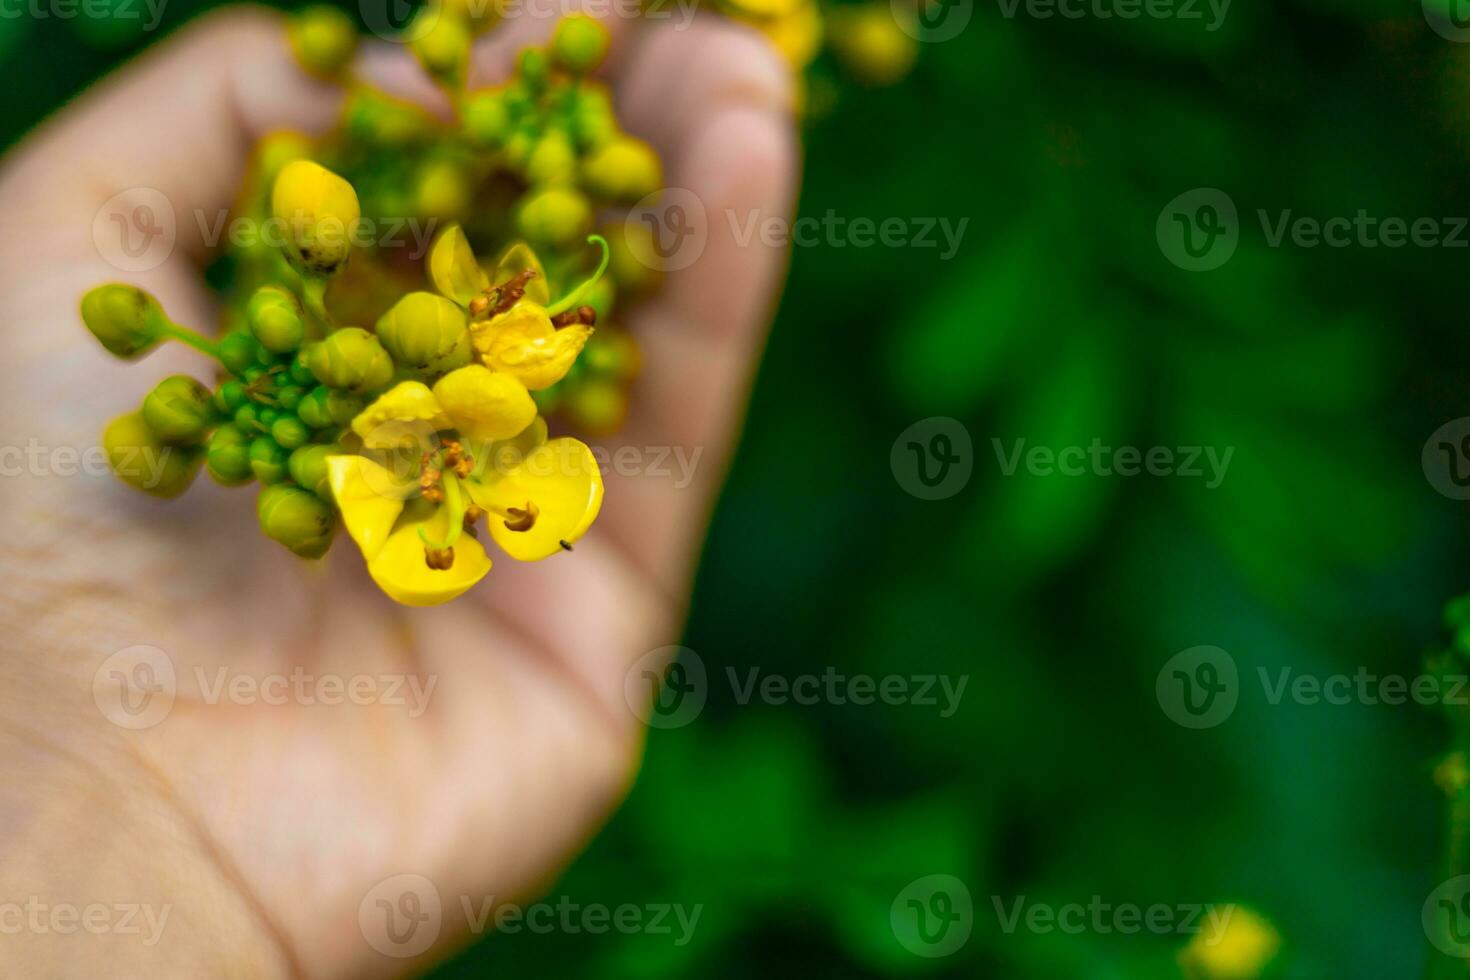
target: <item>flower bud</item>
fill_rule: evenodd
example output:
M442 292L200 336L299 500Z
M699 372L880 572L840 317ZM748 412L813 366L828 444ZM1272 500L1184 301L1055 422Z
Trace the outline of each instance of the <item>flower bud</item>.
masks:
M336 331L323 340L309 347L308 365L317 380L326 386L358 392L365 392L386 386L393 378L394 364L390 356L376 337L361 328L347 327Z
M437 125L430 115L417 105L365 88L358 88L349 97L344 113L344 124L349 138L385 147L399 147L423 138Z
M377 336L398 365L429 373L441 373L470 363L472 354L465 312L447 298L427 292L414 292L403 297L377 322Z
M506 101L498 90L486 90L472 95L466 101L463 113L463 123L466 135L472 144L481 149L494 149L503 144L509 137L512 131L512 117Z
M624 135L609 142L597 150L583 162L582 174L588 188L598 195L620 202L633 203L659 189L663 181L661 161L649 145L640 140Z
M253 474L261 483L269 485L282 482L288 477L288 455L282 447L268 436L261 436L252 440L249 451L250 466Z
M265 350L277 354L293 351L300 346L305 336L305 325L301 308L295 296L288 290L280 286L269 285L258 288L248 302L245 315L251 332Z
M558 183L572 181L576 172L576 155L573 147L565 135L552 130L537 143L526 164L526 175L533 183L540 184Z
M417 22L411 29L415 36L410 45L420 64L429 75L444 85L454 87L462 85L467 73L470 50L473 39L469 26L465 19L453 11L440 6L425 6L417 16L429 22L427 28Z
M102 445L114 474L131 486L158 497L171 498L180 495L194 480L203 455L197 447L164 446L145 421L141 412L133 412L115 419L104 431Z
M859 80L869 85L882 86L896 83L908 74L917 59L917 43L905 28L901 28L888 5L869 4L862 6L833 11L830 22L830 36L832 47L840 59Z
M611 380L584 378L567 386L562 408L574 425L590 436L598 438L613 434L620 430L625 422L628 409L628 396L623 386Z
M529 87L537 91L544 86L549 77L549 63L544 51L534 47L529 47L522 50L518 61L517 76Z
M285 449L293 450L307 443L310 439L310 432L306 425L298 418L292 415L282 415L272 423L270 433L273 440Z
M216 482L226 486L236 486L250 481L253 477L250 455L251 438L236 425L231 423L218 427L211 436L206 447L206 467L209 474Z
M556 245L568 245L584 238L591 223L591 208L586 198L578 192L569 188L556 186L546 189L529 198L521 207L518 218L521 234L535 242Z
M356 29L350 17L336 8L323 5L313 5L294 14L288 22L287 33L292 50L300 66L309 73L327 79L337 78L350 62L355 52L358 40Z
M87 291L81 302L81 316L87 328L109 352L120 358L134 359L150 351L161 339L161 326L165 322L161 306L151 295L136 287L122 284L107 284Z
M143 401L142 414L145 421L161 442L170 444L197 443L215 418L211 393L203 384L188 376L177 375L167 378L158 384Z
M339 176L309 160L297 160L285 166L276 180L272 195L272 209L275 218L285 226L288 256L299 271L309 275L328 276L337 273L348 260L353 236L361 218L358 197L351 184Z
M329 479L327 462L328 457L343 454L344 450L339 444L313 444L299 447L291 455L289 461L289 473L294 482L325 500L330 500Z
M242 330L235 330L225 336L221 341L219 347L220 360L227 369L238 376L244 377L246 373L259 368L260 345L249 332Z
M572 122L578 145L585 150L590 150L604 145L617 135L617 122L610 98L605 89L584 85L577 93L574 105Z
M462 169L455 164L445 160L430 161L419 171L415 193L417 213L432 220L457 218L467 210L470 203L471 189Z
M557 27L551 43L551 54L559 65L576 74L586 74L596 69L606 56L610 43L610 35L606 27L594 18L583 13L565 17Z
M603 232L609 243L611 253L609 269L611 279L621 291L631 295L640 295L656 287L661 278L653 229L643 222L624 221L621 225L606 228Z
M337 526L336 514L330 506L314 493L294 486L272 486L262 490L257 503L257 514L261 528L266 535L302 558L320 559L330 548Z

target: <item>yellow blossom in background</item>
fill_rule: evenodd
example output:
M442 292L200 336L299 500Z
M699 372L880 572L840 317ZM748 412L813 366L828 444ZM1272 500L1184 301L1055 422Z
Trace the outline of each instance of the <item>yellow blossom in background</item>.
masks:
M1256 980L1279 952L1281 944L1280 936L1270 922L1250 909L1237 905L1221 907L1229 913L1222 930L1217 931L1207 926L1195 935L1178 957L1187 980Z

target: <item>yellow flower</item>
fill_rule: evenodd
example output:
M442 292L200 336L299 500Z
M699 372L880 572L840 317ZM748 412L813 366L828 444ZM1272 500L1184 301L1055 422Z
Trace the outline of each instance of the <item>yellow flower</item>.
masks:
M592 525L601 506L603 487L597 463L587 447L573 439L546 440L546 427L524 387L512 377L472 364L446 375L432 389L417 381L402 382L369 406L351 423L369 455L338 455L328 459L328 481L349 534L361 549L371 577L392 599L408 606L431 606L452 600L483 579L492 564L472 530L483 518L492 538L515 560L536 561L570 548Z
M288 163L276 178L272 193L272 209L274 216L286 229L288 255L300 271L308 275L327 276L336 274L346 262L361 215L359 200L351 184L339 176L314 162L302 159Z
M1195 935L1179 956L1180 963L1190 980L1256 980L1279 951L1281 943L1280 936L1270 922L1255 912L1238 905L1223 906L1227 914L1222 928L1203 930Z
M545 277L535 253L522 243L510 248L497 266L498 285L491 282L458 225L448 227L434 242L429 255L429 275L440 294L469 311L471 343L481 363L492 371L512 377L530 391L549 388L566 376L593 332L591 324L579 322L557 328L551 317L574 307L608 267L608 245L598 236L591 239L603 245L604 257L597 273L570 295L551 307Z

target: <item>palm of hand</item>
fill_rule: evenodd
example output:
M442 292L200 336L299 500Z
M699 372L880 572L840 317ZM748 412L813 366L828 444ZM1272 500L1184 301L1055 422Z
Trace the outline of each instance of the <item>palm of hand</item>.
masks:
M97 470L96 433L166 373L202 371L189 351L163 350L134 372L97 354L75 318L76 298L101 280L138 281L183 323L212 324L210 301L199 284L188 213L226 204L250 135L281 124L319 127L331 118L334 96L293 77L274 22L254 14L214 18L94 95L5 162L0 191L8 226L0 234L0 346L14 379L1 396L12 453L4 513L7 650L1 662L0 760L13 777L0 783L0 812L34 813L58 798L79 821L91 805L111 814L96 830L143 849L106 871L42 853L51 879L82 893L125 885L134 900L175 906L158 954L209 963L211 931L228 919L262 969L314 976L386 974L402 964L374 951L358 909L377 883L402 872L427 877L443 899L443 940L465 930L458 898L509 900L543 883L583 843L628 787L642 730L624 695L624 675L649 650L675 642L694 549L726 454L782 256L734 241L723 212L786 213L792 170L783 73L759 42L726 25L652 29L623 39L613 85L629 129L652 138L670 165L670 183L691 191L708 209L711 240L699 262L675 275L632 323L648 362L624 444L701 453L694 483L684 488L657 474L610 480L604 517L572 555L524 566L501 557L482 587L445 608L407 611L377 594L345 538L321 568L307 567L259 534L244 495L199 483L181 502L148 501ZM91 236L97 209L117 192L142 186L163 190L179 216L180 254L148 273L121 276L101 259ZM160 723L136 731L110 723L99 708L114 680L102 667L114 652L139 645L163 651L179 692ZM516 42L505 38L483 60L502 63ZM181 72L209 84L179 87ZM144 119L118 106L148 106Z

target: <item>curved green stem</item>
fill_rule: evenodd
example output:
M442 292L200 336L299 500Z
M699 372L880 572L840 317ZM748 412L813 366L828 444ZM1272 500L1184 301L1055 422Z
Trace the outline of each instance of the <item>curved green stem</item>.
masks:
M169 321L165 321L160 325L159 330L162 336L182 343L216 360L220 359L219 345L215 342L190 329Z
M579 305L588 292L595 287L605 273L610 263L611 256L610 247L606 239L599 235L592 235L587 238L588 243L600 246L602 253L599 265L594 274L561 300L546 309L549 316L555 316Z
M306 309L318 323L324 333L330 332L335 323L325 304L325 294L329 280L316 276L306 276L302 280L301 298Z

